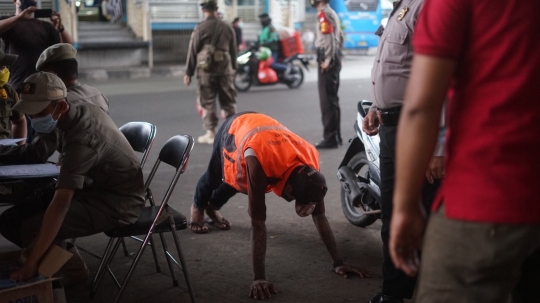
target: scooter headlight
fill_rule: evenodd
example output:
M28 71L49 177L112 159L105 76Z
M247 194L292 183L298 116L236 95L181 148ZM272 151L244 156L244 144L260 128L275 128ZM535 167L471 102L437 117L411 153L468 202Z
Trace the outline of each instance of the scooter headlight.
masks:
M250 55L251 57L251 52L246 52L248 53L245 53L241 55L237 58L237 62L240 64L247 64L249 61Z

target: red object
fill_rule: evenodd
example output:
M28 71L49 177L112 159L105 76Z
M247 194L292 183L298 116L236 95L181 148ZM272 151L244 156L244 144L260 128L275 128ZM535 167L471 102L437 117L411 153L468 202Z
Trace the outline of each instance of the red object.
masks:
M293 36L286 38L280 39L282 55L286 58L296 54L303 54L304 52L302 41L299 33L298 32L294 32Z
M278 81L278 77L275 71L270 67L273 62L273 58L271 57L266 60L260 61L259 60L258 77L259 82L264 84L275 83Z
M540 90L537 85L540 78L540 39L530 33L540 33L540 1L506 0L504 4L486 0L448 0L444 1L426 0L414 36L414 49L417 54L454 60L457 64L452 88L454 93L448 105L447 166L446 176L434 207L444 203L447 217L454 219L478 222L536 224L540 223L540 119Z
M332 24L329 21L324 12L325 11L320 11L318 15L320 25L320 29L322 34L329 34L334 33L334 28Z

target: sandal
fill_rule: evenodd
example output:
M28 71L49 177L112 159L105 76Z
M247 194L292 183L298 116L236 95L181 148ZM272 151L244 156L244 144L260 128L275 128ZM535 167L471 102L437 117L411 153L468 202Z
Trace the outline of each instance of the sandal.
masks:
M231 222L230 222L223 217L221 221L215 221L209 218L206 222L210 225L212 225L220 229L221 230L230 230L232 225Z
M205 234L209 232L208 227L204 224L205 223L201 224L194 222L190 222L189 225L190 229L193 233L200 234ZM198 227L200 229L194 229L194 227Z

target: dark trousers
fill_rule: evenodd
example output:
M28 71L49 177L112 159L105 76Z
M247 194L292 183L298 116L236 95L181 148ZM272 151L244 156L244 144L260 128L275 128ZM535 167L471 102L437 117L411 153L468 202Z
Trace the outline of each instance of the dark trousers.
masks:
M209 204L215 209L218 210L232 197L238 192L236 189L223 182L223 159L222 150L225 148L230 151L234 150L236 148L234 144L234 136L227 134L234 119L240 115L247 113L243 112L234 115L226 119L215 135L213 148L209 164L207 170L200 178L197 184L194 196L194 205L201 210L205 210Z
M338 93L340 82L341 59L338 55L336 57L331 68L323 72L319 62L318 73L318 86L320 105L322 117L323 129L323 139L327 141L335 142L336 140L341 141L340 124L341 114L340 110Z
M381 180L381 197L382 223L381 236L383 244L383 283L382 294L399 298L409 299L412 298L416 282L416 278L412 278L408 276L400 270L396 269L391 259L389 252L389 238L390 222L393 208L392 204L394 188L395 174L395 147L397 126L381 126L379 130L380 136L380 158ZM426 182L423 193L422 202L427 211L435 195L440 183L440 179L433 184Z
M276 52L272 52L272 57L274 61L273 62L270 67L274 70L279 73L284 73L287 69L287 64L280 63L278 62L279 58L279 54L276 50Z

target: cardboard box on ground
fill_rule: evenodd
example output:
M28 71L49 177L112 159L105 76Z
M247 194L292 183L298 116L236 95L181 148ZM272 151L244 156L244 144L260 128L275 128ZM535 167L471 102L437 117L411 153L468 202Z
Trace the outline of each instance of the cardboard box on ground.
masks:
M9 276L12 271L21 267L24 263L23 250L14 251L6 253L0 253L0 288L4 289L0 291L0 303L60 303L65 302L62 288L58 291L53 291L53 283L56 279L51 277L72 257L71 253L53 244L47 252L40 263L38 270L39 277L31 280L25 283L16 283L12 280L9 280Z

